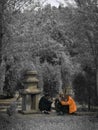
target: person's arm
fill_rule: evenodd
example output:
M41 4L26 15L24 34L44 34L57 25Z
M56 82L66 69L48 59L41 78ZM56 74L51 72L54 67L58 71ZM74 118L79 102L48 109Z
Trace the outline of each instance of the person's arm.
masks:
M52 98L51 98L47 100L50 101L48 102L52 104L53 100Z

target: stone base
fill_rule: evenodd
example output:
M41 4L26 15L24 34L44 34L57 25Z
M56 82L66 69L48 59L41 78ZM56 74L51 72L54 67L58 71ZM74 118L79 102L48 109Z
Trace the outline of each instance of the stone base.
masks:
M17 111L22 114L40 114L40 111L32 110L28 111L22 110Z

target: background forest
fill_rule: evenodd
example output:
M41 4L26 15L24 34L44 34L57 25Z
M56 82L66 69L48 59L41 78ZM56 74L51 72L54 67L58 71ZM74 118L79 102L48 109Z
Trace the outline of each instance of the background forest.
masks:
M70 86L72 87L75 95L76 100L80 103L88 103L93 105L97 105L98 89L98 23L97 25L98 19L98 0L74 0L74 4L67 1L69 0L65 0L66 6L61 3L58 7L51 6L50 4L44 5L45 2L37 0L36 1L32 0L1 0L0 3L0 64L0 93L9 96L13 96L16 90L22 89L23 85L22 81L24 74L27 70L36 70L38 73L39 84L38 85L40 89L44 92L49 91L51 96L55 96L61 89Z

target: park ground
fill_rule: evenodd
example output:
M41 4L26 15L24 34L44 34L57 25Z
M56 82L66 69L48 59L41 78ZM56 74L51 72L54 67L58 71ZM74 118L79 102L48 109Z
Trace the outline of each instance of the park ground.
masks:
M0 130L98 130L98 117L97 117L94 115L83 115L85 114L81 115L58 115L55 113L51 113L50 115L40 114L34 114L26 115L18 114L18 113L15 115L11 117L9 117L6 113L2 113L0 117Z
M6 109L2 108L0 111L0 130L98 130L98 112L81 112L77 111L76 115L67 115L69 114L63 115L56 115L58 114L54 111L50 112L52 113L48 115L46 114L29 114L25 115L18 112L15 114L9 117L6 112ZM9 104L9 101L7 100L4 102L1 101L1 104L5 105L5 106ZM11 103L13 100L12 98Z

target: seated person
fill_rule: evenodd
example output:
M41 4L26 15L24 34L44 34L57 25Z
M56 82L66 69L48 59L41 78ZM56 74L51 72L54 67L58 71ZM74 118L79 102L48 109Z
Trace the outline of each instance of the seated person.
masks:
M69 105L69 112L67 113L71 114L75 113L77 111L77 107L75 102L73 98L71 96L67 95L65 95L65 99L67 100L63 101L65 100L61 100L61 105L64 106Z
M69 112L69 105L63 105L62 106L61 101L65 101L66 100L63 93L60 93L56 99L55 100L55 108L57 113L60 114L64 114Z
M46 114L49 114L51 110L51 106L52 102L50 99L50 97L48 93L47 93L43 96L42 96L39 102L39 107L40 111Z

